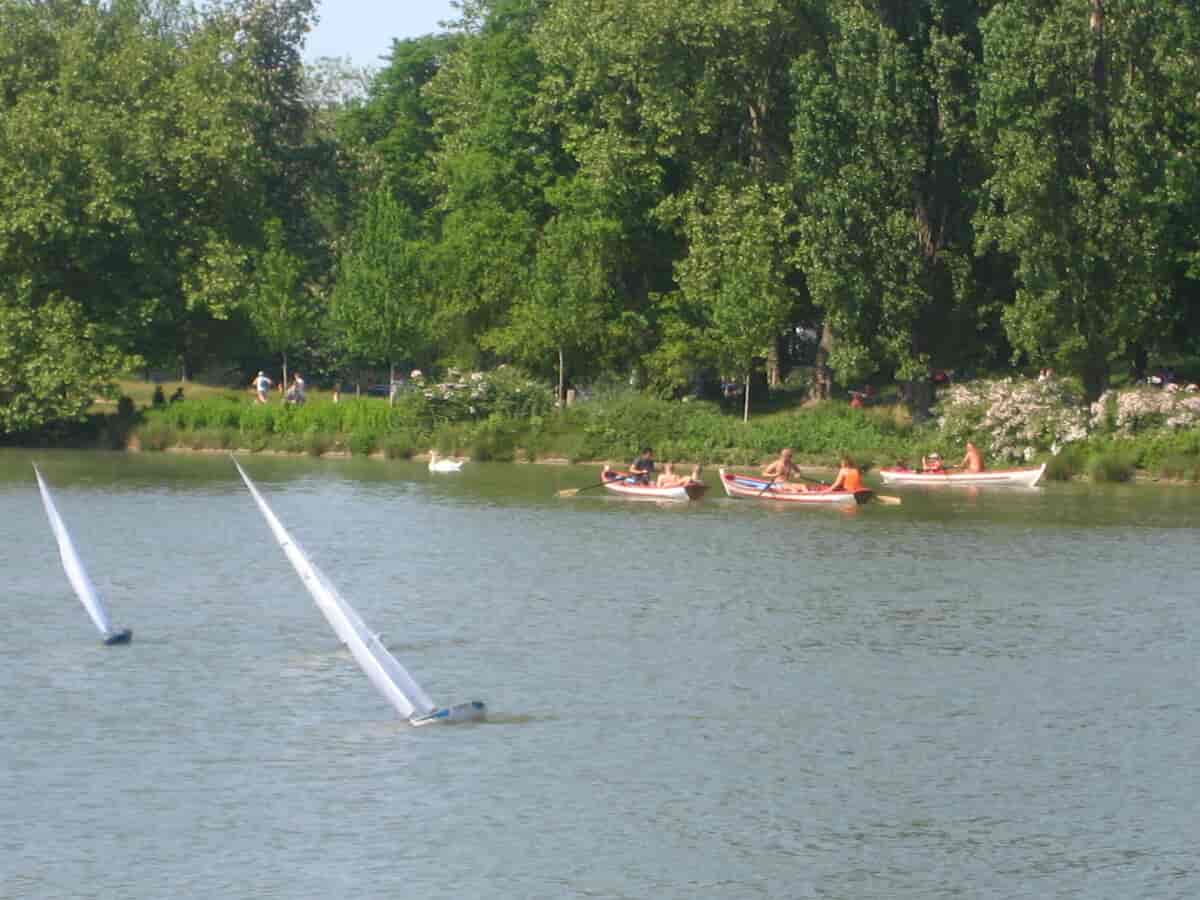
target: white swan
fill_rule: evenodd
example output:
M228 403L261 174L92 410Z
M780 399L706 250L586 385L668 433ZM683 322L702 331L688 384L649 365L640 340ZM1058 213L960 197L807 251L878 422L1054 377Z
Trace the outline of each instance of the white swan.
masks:
M431 451L428 469L432 472L457 472L461 470L463 464L463 460L456 460L439 458L437 451Z

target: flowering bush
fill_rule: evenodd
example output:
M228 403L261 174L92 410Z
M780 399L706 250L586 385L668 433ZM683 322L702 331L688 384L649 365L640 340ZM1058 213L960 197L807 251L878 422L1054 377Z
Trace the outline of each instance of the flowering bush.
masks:
M554 407L553 391L546 385L531 379L511 367L502 366L491 372L475 372L465 375L457 369L447 370L447 381L439 383L427 382L419 371L415 371L411 382L414 390L423 398L430 417L436 421L454 422L482 419L495 415L516 419L525 419L544 414Z
M1200 426L1200 396L1194 393L1174 392L1146 386L1141 386L1117 391L1106 391L1091 407L1091 428L1110 430L1117 435L1128 436L1144 431L1165 426L1175 430Z
M947 440L957 443L972 440L987 447L991 455L1016 460L1028 460L1041 451L1057 452L1062 445L1086 439L1088 435L1089 412L1077 387L1069 380L1054 378L1038 381L1006 378L957 384L946 390L938 404L939 426Z

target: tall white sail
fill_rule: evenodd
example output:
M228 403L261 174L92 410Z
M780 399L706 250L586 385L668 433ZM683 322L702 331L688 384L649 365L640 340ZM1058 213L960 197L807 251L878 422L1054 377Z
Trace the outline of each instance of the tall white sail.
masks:
M56 507L46 483L38 467L33 465L43 503L53 532L57 541L64 570L74 590L98 629L107 638L114 634L102 599L89 577L67 529Z
M358 615L280 522L247 474L234 458L235 465L277 540L313 598L317 606L372 683L403 717L426 716L436 709L435 704L404 668L366 626Z

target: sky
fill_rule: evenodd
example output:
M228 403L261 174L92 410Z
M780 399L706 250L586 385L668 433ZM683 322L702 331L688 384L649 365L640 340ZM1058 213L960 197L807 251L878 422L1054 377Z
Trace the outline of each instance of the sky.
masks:
M452 8L450 0L322 0L319 9L320 23L307 37L304 55L309 61L324 57L350 57L354 65L380 67L382 63L380 58L390 51L392 40L414 37L441 30L438 21L457 18L457 11Z

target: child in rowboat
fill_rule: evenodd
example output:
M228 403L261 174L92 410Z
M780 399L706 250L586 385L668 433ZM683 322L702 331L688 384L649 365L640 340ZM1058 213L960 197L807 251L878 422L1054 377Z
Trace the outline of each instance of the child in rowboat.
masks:
M771 479L773 483L771 489L786 492L807 492L808 488L802 483L789 483L790 479L798 476L799 471L792 461L792 449L784 448L777 459L765 467L762 471L763 476Z
M922 472L927 473L940 473L944 472L944 467L940 454L934 451L928 457L922 456Z
M634 459L630 466L630 476L636 479L638 483L649 485L654 472L655 463L653 457L653 450L649 447L643 447L638 457Z
M843 491L853 493L864 490L860 472L849 456L843 455L840 460L840 467L835 481L825 490L830 491Z
M690 482L698 482L700 477L700 466L696 466L690 476L676 475L673 470L673 464L668 462L664 464L664 469L663 473L659 475L656 481L656 487L674 487L686 485Z

